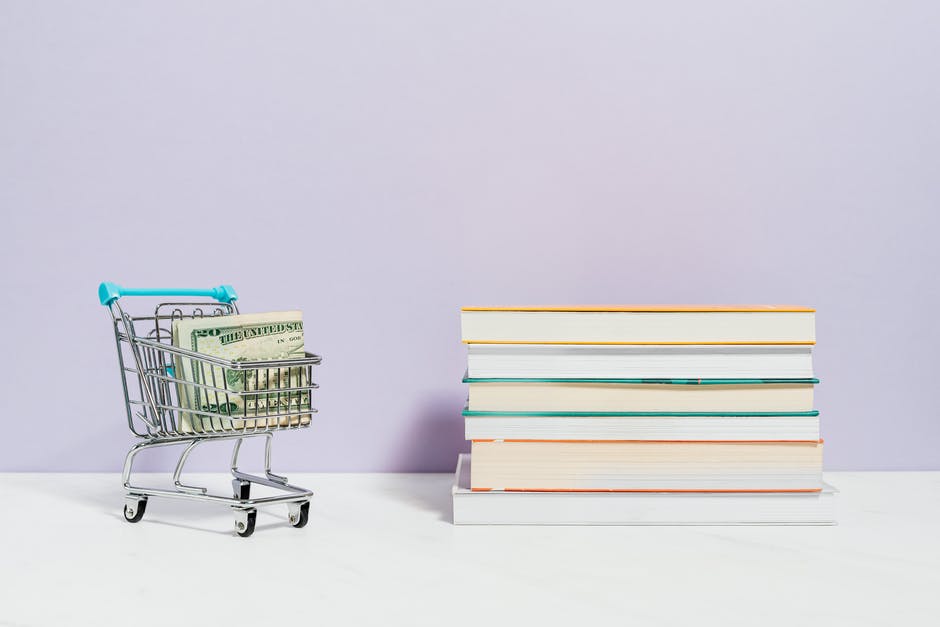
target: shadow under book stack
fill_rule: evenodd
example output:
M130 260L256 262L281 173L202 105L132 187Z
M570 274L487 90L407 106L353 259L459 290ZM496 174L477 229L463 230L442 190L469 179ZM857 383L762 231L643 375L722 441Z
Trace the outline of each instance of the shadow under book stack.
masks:
M459 457L453 496L455 524L833 524L834 490L822 482L822 450L818 414L813 405L814 379L812 356L815 334L815 311L801 306L643 306L463 308L461 316L463 342L468 344L468 403L464 412L466 437L472 441L471 454Z

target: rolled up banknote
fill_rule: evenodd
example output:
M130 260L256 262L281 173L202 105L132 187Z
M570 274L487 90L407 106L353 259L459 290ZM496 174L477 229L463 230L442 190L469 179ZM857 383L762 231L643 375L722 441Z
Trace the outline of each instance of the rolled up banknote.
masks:
M180 405L189 411L179 412L178 431L196 432L245 429L302 424L309 424L311 402L309 390L293 390L309 385L306 367L291 367L232 369L185 357L177 357L175 367ZM305 357L302 314L299 310L254 314L207 317L175 320L172 326L172 341L175 346L191 351L232 361L288 360Z

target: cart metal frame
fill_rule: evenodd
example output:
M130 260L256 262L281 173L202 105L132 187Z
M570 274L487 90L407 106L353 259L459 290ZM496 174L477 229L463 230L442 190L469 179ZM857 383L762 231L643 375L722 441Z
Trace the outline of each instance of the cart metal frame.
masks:
M274 473L271 468L273 432L307 428L317 410L312 406L312 393L318 386L313 380L313 366L321 364L321 357L308 352L301 358L254 361L232 361L179 348L172 344L174 320L238 314L235 289L225 285L208 289L152 289L126 288L107 282L99 286L99 301L111 312L129 429L139 440L126 454L122 477L125 493L124 517L131 523L142 520L149 496L203 501L228 505L234 512L236 534L245 537L253 535L258 507L286 503L290 525L300 528L307 524L312 491L289 483L287 478ZM215 441L234 441L230 467L233 496L213 494L205 487L183 483L182 472L191 453L200 444ZM172 489L141 486L132 482L134 460L141 451L169 446L183 446L172 474ZM215 302L173 302L157 304L152 315L133 316L123 310L118 301L123 296L190 296L215 298ZM239 470L239 455L244 439L264 437L264 476L250 474ZM251 484L273 488L283 494L251 498Z

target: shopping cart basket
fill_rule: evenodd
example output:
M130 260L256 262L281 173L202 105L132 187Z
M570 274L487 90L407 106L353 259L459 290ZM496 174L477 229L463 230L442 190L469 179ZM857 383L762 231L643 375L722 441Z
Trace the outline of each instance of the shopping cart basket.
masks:
M290 525L300 528L307 524L311 491L288 483L287 478L271 472L271 445L274 431L306 428L316 410L312 405L313 369L322 359L308 352L301 358L254 361L232 361L172 346L172 327L174 320L238 314L233 287L225 285L209 289L131 289L105 282L99 286L99 301L111 311L129 428L141 440L128 451L123 470L123 482L126 493L124 516L130 522L138 522L143 517L149 496L181 498L226 504L234 510L236 534L247 538L254 530L258 506L287 503ZM235 441L230 466L234 496L210 494L207 488L185 484L181 479L182 470L193 449L203 442L231 440ZM173 472L173 489L141 487L130 483L135 456L146 449L175 445L184 447ZM125 312L117 301L124 296L211 297L215 302L159 303L150 316L133 316ZM238 469L239 450L246 437L265 437L264 476L248 474ZM284 492L273 496L251 498L251 484L263 485Z

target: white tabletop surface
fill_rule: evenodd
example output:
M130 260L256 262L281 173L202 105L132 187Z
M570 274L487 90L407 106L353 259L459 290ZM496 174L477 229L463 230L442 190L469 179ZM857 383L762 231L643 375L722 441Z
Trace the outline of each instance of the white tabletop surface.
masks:
M286 506L262 509L254 537L244 539L232 535L232 514L223 506L151 498L144 520L135 525L123 521L121 483L115 474L0 474L0 626L207 625L572 625L940 625L940 472L923 473L827 473L826 480L840 489L837 527L456 527L450 524L450 474L296 474L290 480L315 490L309 525L300 531L286 525ZM227 488L226 476L198 475L189 479Z

